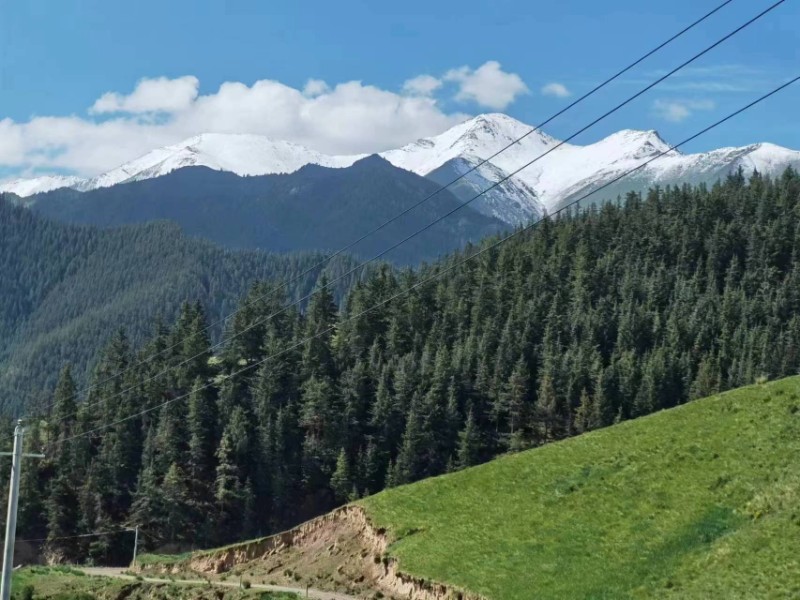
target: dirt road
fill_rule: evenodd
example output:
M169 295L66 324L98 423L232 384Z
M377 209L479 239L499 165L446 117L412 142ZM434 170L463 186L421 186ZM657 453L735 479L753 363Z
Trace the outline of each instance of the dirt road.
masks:
M308 598L312 600L359 600L358 597L340 593L329 592L312 589L298 588L252 583L250 589L279 592L289 592L296 593L301 598ZM76 567L90 576L100 576L131 580L136 580L136 576L126 575L123 569L102 567ZM162 578L143 577L144 582L155 583L174 583L188 585L209 585L207 580L190 580L178 579L170 580ZM211 581L212 585L239 588L239 582Z

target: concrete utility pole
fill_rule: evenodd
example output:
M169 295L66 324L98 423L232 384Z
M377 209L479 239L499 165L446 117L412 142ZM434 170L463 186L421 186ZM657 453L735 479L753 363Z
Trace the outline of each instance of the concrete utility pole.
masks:
M138 548L138 544L139 526L135 525L135 531L134 545L133 554L132 567L135 568L136 564L137 552Z
M23 454L23 439L24 431L22 420L18 420L14 434L14 445L12 453L2 452L0 456L12 456L12 468L10 480L8 511L7 517L2 579L0 583L0 600L9 600L11 591L11 584L13 564L20 477L23 457L44 458L44 454Z

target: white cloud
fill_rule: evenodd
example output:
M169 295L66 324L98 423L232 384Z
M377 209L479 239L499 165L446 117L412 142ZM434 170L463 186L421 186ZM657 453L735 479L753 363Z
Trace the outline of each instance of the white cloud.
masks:
M571 92L564 84L557 82L552 82L545 85L541 88L541 93L546 96L551 96L559 98L565 98L571 96Z
M514 101L519 95L527 93L529 90L519 75L503 71L499 62L495 61L488 61L478 68L474 70L466 66L448 71L443 78L447 81L453 81L459 83L459 90L455 99L462 101L473 101L482 106L498 110L504 109Z
M696 111L708 111L716 108L716 103L711 100L670 100L658 99L653 104L653 109L656 115L663 119L672 122L681 122L688 118Z
M198 96L199 80L193 76L185 76L175 79L170 79L163 77L152 79L143 79L138 82L133 92L128 95L122 95L116 92L108 92L102 95L89 110L90 114L97 114L121 112L132 113L163 112L174 113L188 108Z
M329 91L330 87L325 81L317 79L309 79L304 87L303 92L304 96L314 97Z
M160 146L175 143L202 132L260 134L301 144L323 152L338 154L376 152L400 146L419 138L438 134L469 116L461 112L444 112L434 98L396 93L353 80L325 89L319 82L309 82L302 90L271 80L260 80L249 86L239 82L224 83L214 92L198 96L198 83L195 77L183 77L173 80L163 78L140 81L132 94L106 93L89 109L90 116L43 116L23 122L0 118L0 165L22 172L28 169L70 171L83 176L91 176L108 170ZM153 119L152 113L159 113L161 118Z
M408 94L414 95L429 96L443 85L441 80L430 75L420 75L404 82L403 87L403 91Z
M529 90L518 75L503 71L499 62L490 61L477 68L463 67L449 71L441 78L423 74L408 80L399 94L354 80L332 86L321 80L309 79L301 90L267 78L249 85L239 82L225 82L215 91L200 95L200 83L194 75L171 79L164 77L140 80L130 93L110 91L99 97L88 110L88 115L34 117L27 121L0 119L0 165L13 173L59 171L91 176L104 172L160 146L176 143L203 132L226 133L252 133L294 142L322 152L336 154L377 152L400 146L420 138L438 134L470 116L458 111L444 111L434 96L446 82L455 87L456 99L495 109L502 109Z

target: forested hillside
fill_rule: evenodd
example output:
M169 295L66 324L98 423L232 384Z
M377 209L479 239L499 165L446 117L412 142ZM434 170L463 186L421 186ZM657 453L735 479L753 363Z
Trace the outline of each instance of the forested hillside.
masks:
M7 411L43 400L53 389L60 367L67 361L73 363L75 376L82 384L86 370L117 328L123 327L134 344L138 344L153 333L157 316L169 323L175 319L182 301L201 302L213 322L234 310L240 298L255 280L290 280L319 262L323 256L314 253L281 255L255 251L241 252L226 251L212 244L183 235L177 226L163 222L107 230L56 223L0 199L0 408ZM294 298L307 294L313 287L319 273L315 271L290 286L289 294ZM354 264L344 258L334 261L326 271L334 278ZM214 327L211 338L216 339L222 328Z
M36 211L63 221L104 226L140 223L156 219L167 219L179 224L189 234L199 236L231 248L255 248L279 252L300 251L333 251L350 244L368 232L437 191L438 185L420 176L393 166L386 160L373 156L361 160L347 168L329 168L308 164L294 173L247 177L200 167L184 168L161 177L84 192L64 189L26 199ZM403 264L418 264L424 260L431 260L507 228L504 222L482 214L468 206L385 255L386 259ZM444 189L409 213L353 247L350 252L364 258L371 258L439 217L459 207L461 201Z
M62 373L53 412L31 427L30 444L57 444L48 459L28 469L19 527L29 537L51 537L50 549L71 557L85 541L59 540L63 536L136 523L145 529L149 548L168 543L205 546L275 531L356 497L484 461L501 453L528 448L673 406L756 380L797 373L800 366L800 176L789 170L776 181L739 175L713 187L658 190L561 219L544 221L538 227L370 312L365 309L464 259L463 253L418 271L379 270L355 286L338 309L331 294L320 288L303 315L293 309L264 324L264 317L280 308L279 298L249 303L231 323L229 334L246 331L212 358L203 329L207 317L199 306L187 305L171 329L163 329L137 354L125 336L117 333L94 373L98 384L78 408L69 371ZM104 560L114 556L114 539L98 538L88 548L89 555ZM174 345L161 362L135 367L115 377L140 356Z

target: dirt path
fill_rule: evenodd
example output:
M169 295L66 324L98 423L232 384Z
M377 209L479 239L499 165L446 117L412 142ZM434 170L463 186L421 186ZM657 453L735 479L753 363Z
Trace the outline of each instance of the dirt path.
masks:
M359 600L358 597L340 593L329 592L312 589L298 588L252 583L250 589L279 592L287 592L296 593L301 598L308 598L314 600ZM125 574L124 569L103 567L76 567L89 576L100 576L137 581L135 576ZM189 585L208 585L209 581L203 580L177 579L171 580L165 578L143 577L143 581L150 583L173 583ZM210 581L213 585L226 587L239 588L239 582Z

